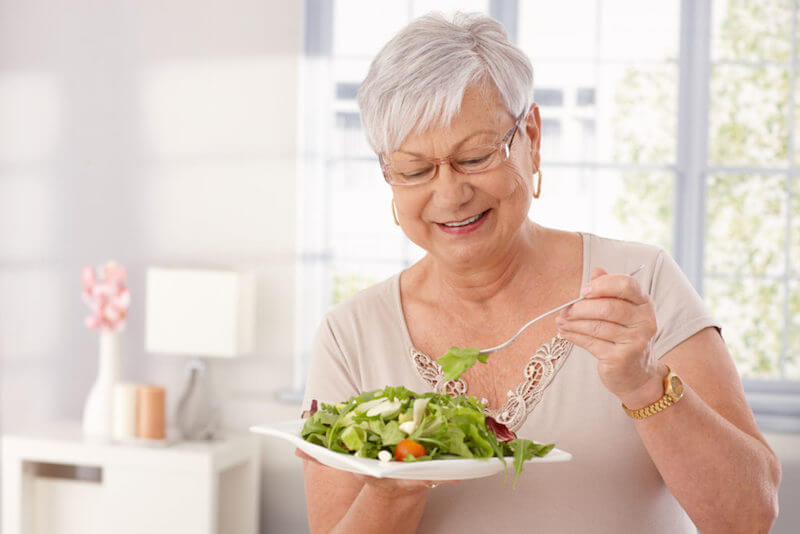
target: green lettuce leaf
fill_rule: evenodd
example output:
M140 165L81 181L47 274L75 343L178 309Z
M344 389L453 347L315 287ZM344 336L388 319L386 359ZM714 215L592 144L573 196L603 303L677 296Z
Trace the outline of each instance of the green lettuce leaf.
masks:
M356 426L349 426L341 433L341 440L350 451L358 451L363 447L366 440L366 433L363 428Z
M386 423L381 419L369 421L369 429L380 437L381 442L385 446L395 445L401 441L407 436L399 429L399 425L397 421L393 420Z
M462 348L451 346L446 354L438 358L437 362L439 363L443 370L445 380L456 380L469 368L477 362L486 363L488 359L489 354L479 354L479 349L473 348Z

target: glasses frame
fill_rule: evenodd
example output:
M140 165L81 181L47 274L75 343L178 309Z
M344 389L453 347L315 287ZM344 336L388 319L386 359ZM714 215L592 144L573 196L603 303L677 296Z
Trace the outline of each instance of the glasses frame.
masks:
M452 165L451 160L463 152L456 153L442 158L434 158L420 157L418 161L423 161L428 162L435 166L434 172L430 178L424 181L411 183L393 182L390 177L391 167L391 163L384 160L382 154L379 155L379 162L385 181L390 185L394 185L404 187L422 185L429 183L435 179L439 173L439 167L444 163L448 163L454 171L463 174L479 174L491 171L496 168L509 159L511 146L513 142L515 135L519 128L520 123L526 114L524 109L516 118L514 124L499 143L486 146L492 146L496 151L503 150L505 157L497 164L491 167L472 172L462 172Z

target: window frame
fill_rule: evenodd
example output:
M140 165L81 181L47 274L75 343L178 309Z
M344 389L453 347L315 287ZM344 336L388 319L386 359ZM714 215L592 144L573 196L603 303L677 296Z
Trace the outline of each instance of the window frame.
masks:
M706 187L708 176L714 173L776 172L788 176L786 252L785 276L790 277L790 249L791 208L793 199L792 178L800 174L800 170L794 163L794 115L798 46L798 0L793 1L792 46L790 79L788 168L777 168L713 166L709 164L712 19L712 0L681 0L679 18L678 90L675 164L636 164L577 161L551 162L553 166L575 168L629 170L658 170L672 172L675 180L673 204L673 256L699 294L703 295L705 241L706 237ZM333 0L305 0L305 55L302 62L304 112L301 131L303 151L301 167L304 171L298 187L299 203L305 202L309 194L321 195L319 188L328 189L323 180L313 179L317 187L309 183L313 166L326 168L341 157L320 156L324 151L318 140L310 140L303 134L315 131L320 119L314 113L324 112L325 105L310 87L316 87L312 82L330 81L329 73L333 38ZM742 379L746 394L762 430L800 432L800 381L785 380ZM330 289L324 281L324 269L329 269L335 259L328 239L304 220L302 206L298 218L298 274L296 286L296 318L315 316L325 307L321 299L309 310L308 282L318 289ZM307 367L310 359L309 327L296 319L296 346L292 389L278 395L286 400L295 401L302 397ZM513 43L518 41L518 0L489 0L489 14L505 26ZM788 347L789 291L784 296L783 360ZM346 160L365 160L370 158L348 158Z

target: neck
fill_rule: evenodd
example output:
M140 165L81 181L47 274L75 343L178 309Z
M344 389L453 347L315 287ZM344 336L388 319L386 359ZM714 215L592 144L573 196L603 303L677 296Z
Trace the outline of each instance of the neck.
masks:
M434 260L432 268L436 275L432 278L435 282L440 299L446 301L455 300L462 304L466 302L478 305L485 305L498 296L514 288L514 282L519 279L522 272L529 271L536 263L537 252L542 236L541 227L530 221L526 221L517 234L504 251L480 266L471 265L468 267L456 265L449 265Z

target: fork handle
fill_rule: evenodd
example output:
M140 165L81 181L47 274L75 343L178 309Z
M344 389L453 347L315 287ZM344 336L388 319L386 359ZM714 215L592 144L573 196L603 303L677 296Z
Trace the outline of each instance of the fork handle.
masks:
M582 296L548 311L525 324L515 335L504 343L495 347L484 349L479 351L479 354L488 354L502 349L506 347L516 340L523 331L536 322L552 314L576 303L585 299L586 297ZM641 264L627 276L632 276L634 275L644 268L644 264Z

